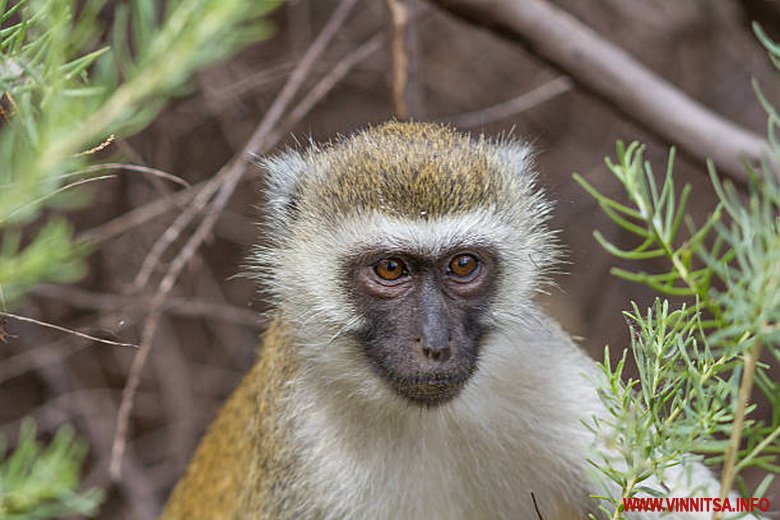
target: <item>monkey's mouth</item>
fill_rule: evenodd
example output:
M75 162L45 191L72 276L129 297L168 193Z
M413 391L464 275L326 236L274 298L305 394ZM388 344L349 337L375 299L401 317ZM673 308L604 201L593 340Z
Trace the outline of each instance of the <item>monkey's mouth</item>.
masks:
M435 374L413 377L405 377L394 374L386 374L393 389L403 397L417 404L425 406L434 406L443 404L450 401L458 395L471 375L471 371L461 374Z

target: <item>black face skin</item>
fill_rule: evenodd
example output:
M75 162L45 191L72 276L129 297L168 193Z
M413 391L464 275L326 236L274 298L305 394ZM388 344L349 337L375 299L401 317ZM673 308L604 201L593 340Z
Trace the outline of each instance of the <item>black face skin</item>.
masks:
M439 405L455 398L477 368L480 343L485 331L483 318L493 293L497 267L494 253L485 248L464 248L451 251L438 258L428 258L402 252L373 251L352 259L348 264L349 286L355 288L353 296L368 325L360 334L365 353L372 365L394 391L414 403L426 406Z

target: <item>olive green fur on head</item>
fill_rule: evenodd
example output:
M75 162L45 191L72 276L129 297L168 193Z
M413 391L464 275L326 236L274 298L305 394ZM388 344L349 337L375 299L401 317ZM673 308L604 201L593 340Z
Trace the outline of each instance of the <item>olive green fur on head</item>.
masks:
M324 159L332 173L324 183L316 183L312 188L318 191L317 198L327 202L332 213L344 213L353 210L377 209L392 215L415 218L438 217L444 215L461 213L479 206L496 204L497 185L501 179L490 171L491 166L488 155L474 148L470 139L450 128L429 124L389 123L360 133L336 145L325 153Z
M290 151L262 162L270 175L270 193L287 199L282 219L310 216L313 212L327 221L370 211L378 211L392 217L423 220L461 214L478 209L493 209L525 207L536 202L541 214L547 214L547 205L533 194L534 180L531 150L528 146L510 139L491 140L482 135L474 137L459 132L452 127L431 123L387 122L335 140L320 147L314 145L304 152Z

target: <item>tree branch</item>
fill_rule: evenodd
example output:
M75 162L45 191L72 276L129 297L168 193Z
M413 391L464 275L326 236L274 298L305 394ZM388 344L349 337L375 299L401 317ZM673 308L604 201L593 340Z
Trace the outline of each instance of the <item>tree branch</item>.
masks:
M406 34L409 17L408 8L402 0L386 0L391 15L393 26L392 51L393 71L393 97L395 116L401 120L407 120L409 116L406 100L406 93L408 78L408 58L406 46Z
M755 164L762 157L769 157L768 145L762 137L733 123L709 110L665 80L657 76L628 53L610 42L571 15L543 0L525 0L516 2L505 0L430 0L436 4L467 21L491 30L506 38L523 43L533 52L575 80L578 85L603 98L626 115L698 159L712 158L720 169L739 183L747 183L747 177L742 164L743 157Z

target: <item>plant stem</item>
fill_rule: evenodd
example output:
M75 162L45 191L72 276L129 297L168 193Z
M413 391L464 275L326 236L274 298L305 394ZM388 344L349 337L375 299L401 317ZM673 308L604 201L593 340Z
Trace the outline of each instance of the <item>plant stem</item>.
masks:
M722 472L720 496L721 500L726 498L730 491L737 472L736 461L742 438L742 434L747 404L751 394L755 372L762 348L762 343L760 339L756 339L754 344L744 356L744 364L742 377L738 393L738 400L732 429L725 455L725 460ZM723 518L723 512L714 513L713 520L719 520Z
M622 498L629 498L633 489L633 488L636 483L636 475L634 475L627 481ZM612 517L612 520L620 520L621 516L620 516L622 504L623 501L621 499L621 504L616 508Z

